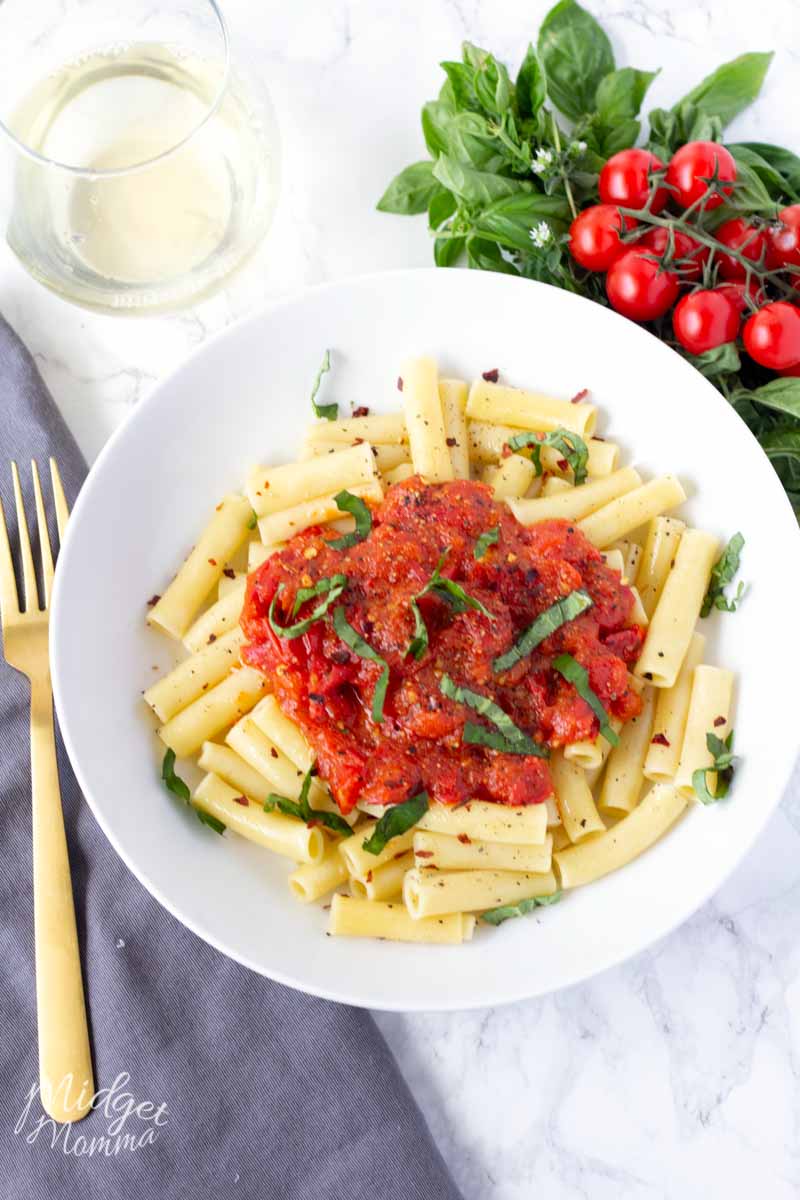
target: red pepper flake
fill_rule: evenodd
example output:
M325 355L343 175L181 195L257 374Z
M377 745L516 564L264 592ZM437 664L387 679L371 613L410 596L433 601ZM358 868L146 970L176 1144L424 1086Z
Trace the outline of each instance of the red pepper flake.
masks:
M221 511L223 504L221 503L215 507L215 511Z
M471 844L471 838L465 833L460 833L458 836L458 841L463 844Z
M659 745L667 747L670 747L670 743L664 733L658 732L651 740L651 744Z
M228 567L223 569L223 575L230 579L235 579L235 572L232 568Z
M717 716L714 721L714 727L718 727L724 725L726 722L726 718L723 716Z
M249 806L249 801L247 797L243 795L240 795L233 798L236 803L243 806Z
M360 418L368 416L370 411L368 407L363 405L358 407L354 410L352 414L354 418Z
M571 399L571 404L577 404L583 401L589 394L589 389L583 388L574 395Z
M210 565L215 566L217 565L217 560L213 558L210 558L207 560Z
M513 452L510 447L506 442L502 447L501 454L501 458L505 459L511 456Z
M557 460L557 465L560 470L565 471L569 468L569 464L566 459L560 458L562 459Z
M273 758L278 758L278 751L273 747L270 748L270 753Z
M432 851L418 850L414 852L416 858L420 858L425 859L430 858L434 856L434 852Z
M147 602L147 607L150 608L154 607L160 600L162 596L155 594L149 598Z
M217 635L213 633L211 633L208 638L207 643L207 644L211 644L215 642L217 639Z
M449 447L454 447L458 445L457 439L454 437L446 437L446 445Z
M398 376L397 383L397 389L402 392L404 384L402 376Z
M367 883L371 883L373 879L373 872L371 868L367 873L365 879Z
M364 439L360 437L358 437L353 440L352 444L353 446L357 446L361 444L364 444Z
M497 383L499 378L499 368L494 368L482 373L482 378L488 382Z

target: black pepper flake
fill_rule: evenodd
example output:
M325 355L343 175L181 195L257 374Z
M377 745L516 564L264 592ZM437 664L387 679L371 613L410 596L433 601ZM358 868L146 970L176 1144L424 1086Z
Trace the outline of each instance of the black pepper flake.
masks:
M320 704L325 704L325 698L323 694L309 692L309 699L315 703Z
M223 569L223 575L230 579L235 579L235 572L232 568L228 567Z
M454 437L446 437L446 445L449 447L454 447L458 445L457 439Z
M724 725L726 722L726 717L720 715L720 716L716 717L713 723L715 728Z
M217 639L217 635L213 633L211 633L208 638L207 643L207 644L211 644L215 642Z
M162 596L155 594L149 598L146 603L148 608L154 607L160 600Z

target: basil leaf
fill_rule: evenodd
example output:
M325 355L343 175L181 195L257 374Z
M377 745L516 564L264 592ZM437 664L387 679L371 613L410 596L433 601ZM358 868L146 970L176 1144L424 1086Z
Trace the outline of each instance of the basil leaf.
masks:
M521 900L515 904L506 905L494 908L482 913L479 919L483 922L496 927L509 919L523 916L533 911L537 908L549 906L558 902L562 899L563 891L559 889L551 895L528 898Z
M420 592L413 596L410 603L415 622L414 632L405 654L406 658L409 654L419 662L429 645L428 631L418 605L419 599L426 595L431 594L448 603L457 614L471 609L479 612L492 622L496 619L481 602L468 595L460 584L455 581L441 576L441 569L450 550L449 546L441 555L430 579Z
M441 184L467 205L481 208L502 197L513 195L520 192L529 192L533 190L532 184L473 168L447 155L441 155L433 168L434 176Z
M346 821L338 814L327 811L313 809L309 802L310 789L312 778L316 773L316 766L312 765L304 777L297 802L283 795L270 793L264 803L263 808L265 812L273 812L276 808L284 814L301 820L306 823L320 824L344 836L348 836L353 832Z
M447 190L440 187L434 195L428 205L428 224L431 231L439 229L457 210L457 202L454 196Z
M476 110L480 107L475 90L475 68L468 63L451 61L444 61L439 64L446 74L456 108Z
M354 517L356 524L354 530L328 542L327 545L336 550L344 550L366 539L372 528L372 516L369 508L361 498L346 490L342 490L334 498L336 504L340 511L348 513Z
M268 618L271 629L279 638L292 639L304 635L312 625L326 614L331 604L337 600L347 585L347 576L339 574L319 580L313 587L298 589L292 611L294 617L303 603L318 595L325 595L325 599L313 611L307 618L287 626L280 626L275 619L275 605L285 586L282 582L275 593L269 607Z
M326 405L318 405L316 399L324 375L331 370L330 351L326 349L319 369L315 378L310 397L313 411L316 416L327 420L335 420L338 416L338 405L334 403Z
M729 342L714 348L699 355L694 355L684 351L684 357L703 375L708 379L712 379L720 375L738 371L741 365L738 349L735 342Z
M780 428L767 432L758 434L758 440L767 457L772 460L779 459L792 459L800 463L800 430L793 428Z
M471 722L466 722L463 731L463 743L481 745L499 752L526 756L549 757L549 752L542 753L542 746L533 740L526 737L519 740L511 740L502 733Z
M546 101L547 93L545 74L537 53L533 45L529 44L526 54L516 79L515 87L517 104L519 113L522 118L531 118L536 116Z
M615 70L615 63L610 41L596 20L574 0L561 0L547 14L539 30L538 53L546 73L548 95L563 114L574 120L593 111L597 89L604 76Z
M579 435L562 428L547 433L525 432L513 436L507 443L512 451L517 452L530 446L532 451L531 457L538 476L542 474L541 450L542 446L550 446L559 452L573 471L575 486L581 486L587 479L588 449L586 443Z
M758 176L772 200L777 201L788 199L797 200L799 194L796 188L784 174L753 147L753 144L744 143L726 144L738 164L743 163ZM800 175L797 181L800 186Z
M338 606L333 615L333 625L336 632L343 642L359 657L374 662L383 668L373 694L372 709L372 719L377 725L383 722L383 710L390 672L388 664L346 620L344 606Z
M475 94L478 102L485 111L492 116L499 117L508 110L511 102L512 88L507 69L490 54L483 51L478 51L479 61L475 69L474 80Z
M756 155L778 173L789 184L789 193L794 200L800 196L800 157L785 148L766 143L754 142L747 142L733 145L729 147L733 154L744 150ZM750 165L757 169L757 165L750 161Z
M563 233L569 222L569 205L564 197L523 192L502 198L488 205L474 219L473 227L476 233L488 236L505 248L529 253L532 249L531 230L545 220L552 233Z
M481 534L476 541L473 552L473 556L476 561L482 559L491 545L497 544L499 537L499 526L495 526Z
M568 682L574 686L579 695L588 705L600 723L600 734L613 746L617 745L619 740L617 735L609 723L609 717L599 698L590 686L588 673L571 654L562 654L554 660L552 666Z
M377 209L383 212L412 215L426 211L430 200L438 189L437 183L433 176L433 163L425 160L410 165L400 172L392 181L377 204Z
M176 758L175 752L171 748L166 751L162 762L161 779L168 791L190 806L200 822L215 830L219 835L225 832L226 826L214 816L191 804L191 795L189 787L183 779L175 773L174 766Z
M250 518L247 523L247 530L254 530L257 526L258 517L256 511L252 510Z
M735 758L733 754L733 742L734 732L732 729L724 741L712 732L707 733L706 738L707 749L713 758L712 766L697 769L692 775L692 786L700 802L707 805L724 798L728 795L733 778ZM708 773L717 773L715 789L713 793L708 788Z
M506 671L531 653L549 636L564 625L574 619L593 605L593 600L587 592L581 589L576 589L558 600L539 615L527 628L509 651L494 660L492 666L495 672Z
M758 96L765 76L774 54L770 53L746 53L722 65L698 84L679 104L688 101L704 113L718 118L724 127Z
M364 840L363 849L374 855L380 854L390 840L405 833L420 821L429 808L429 798L427 792L422 792L402 803L390 806L376 824L369 838Z
M770 382L749 392L749 397L752 401L800 421L800 378L785 377L771 380Z
M735 612L744 591L744 584L740 582L735 597L730 601L725 594L725 587L732 582L740 566L741 551L744 545L744 536L737 532L729 541L722 554L712 568L708 590L703 601L700 616L707 617L713 608L726 612Z
M447 698L470 707L493 723L503 736L505 752L530 754L539 757L550 757L548 748L537 742L517 727L509 716L490 697L456 685L446 673L440 680L440 690ZM492 744L484 739L479 742L476 732L480 727L469 724L465 729L464 740L479 744ZM469 728L470 738L466 737Z
M487 270L517 276L521 274L514 265L504 257L499 246L492 242L476 237L468 237L466 241L467 260L468 266L473 269Z
M623 120L637 117L647 91L658 73L645 71L630 67L626 67L609 73L602 78L597 88L596 95L597 116L602 124L612 128Z
M439 267L449 267L455 265L463 253L466 243L466 239L462 237L436 238L434 245L434 257L435 265Z

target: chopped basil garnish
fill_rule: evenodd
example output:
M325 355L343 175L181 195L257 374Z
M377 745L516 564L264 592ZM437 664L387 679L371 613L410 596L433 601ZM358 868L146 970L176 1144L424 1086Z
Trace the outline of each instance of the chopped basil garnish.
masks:
M541 450L543 446L550 446L560 453L573 472L575 486L581 486L587 479L588 449L585 441L577 434L564 428L542 434L533 432L524 432L509 438L508 445L513 452L518 452L527 447L531 447L531 458L538 476L542 474Z
M482 559L490 546L496 544L499 539L499 526L495 526L481 534L476 541L473 553L475 561Z
M562 899L563 891L560 889L550 895L533 897L524 899L516 903L497 907L481 914L480 920L490 925L497 926L509 919L524 916L539 907L549 906L556 903Z
M589 706L600 723L600 734L613 746L618 744L618 736L609 724L609 716L595 692L590 688L588 672L569 654L562 654L553 661L553 666L563 677L568 682L573 685L580 696Z
M539 615L523 633L511 649L494 660L492 665L495 672L504 672L527 656L549 636L565 624L571 621L592 606L593 601L590 595L582 589L578 589L561 598Z
M363 849L374 855L380 854L390 840L405 833L420 821L429 808L429 797L425 791L402 803L391 806L378 821L369 838L363 842Z
M735 757L733 753L733 729L724 741L712 732L706 733L706 746L714 761L710 767L697 769L692 775L692 786L699 800L706 805L713 803L727 796L733 778ZM707 774L717 772L715 791L711 793L707 785Z
M199 820L220 834L225 832L226 826L214 816L191 804L191 795L189 787L183 779L175 773L174 767L176 756L174 750L167 749L162 763L161 778L168 791L190 806Z
M411 655L417 660L421 659L429 645L428 631L418 605L419 599L426 595L431 594L448 603L456 613L462 613L470 609L479 612L493 622L495 618L481 602L468 595L462 586L453 580L441 576L441 569L450 550L449 546L444 550L428 583L410 601L415 623L414 634L406 652L406 656Z
M338 606L333 615L333 625L336 632L343 642L358 656L380 665L383 669L374 690L372 705L372 719L377 725L383 722L383 710L389 679L389 665L346 620L344 606Z
M291 615L295 616L304 602L318 595L325 595L325 599L317 606L307 618L287 626L280 626L275 619L275 605L285 585L280 583L270 604L268 616L270 627L277 636L286 639L296 638L306 633L311 626L325 615L331 604L337 600L347 585L347 577L341 573L321 579L311 587L298 589Z
M334 421L338 416L338 405L334 403L323 405L317 404L316 399L323 376L331 370L330 351L326 349L319 369L315 378L311 393L311 404L316 417Z
M726 612L735 612L744 592L744 585L740 580L735 597L729 600L725 593L725 587L732 582L739 568L742 549L744 545L744 536L737 532L729 541L722 554L712 568L709 585L701 610L701 617L707 617L713 608Z
M480 715L485 717L495 725L499 733L495 734L481 726L471 723L465 725L463 739L465 743L485 745L505 753L522 754L549 758L549 750L518 728L507 714L489 697L456 685L449 676L443 675L440 681L440 690L447 698L472 708Z
M247 523L247 530L254 530L257 526L258 517L256 512L253 509L251 512L251 516Z
M326 543L332 548L338 550L344 550L366 539L372 529L372 516L369 508L363 500L346 490L342 490L334 497L337 507L340 511L348 513L355 518L355 530Z
M312 809L308 800L312 778L316 773L316 768L313 764L304 777L298 801L293 801L289 798L278 794L269 794L263 806L265 812L273 812L276 808L284 814L298 818L308 824L313 822L323 825L335 832L345 835L351 835L352 829L340 815L332 812Z

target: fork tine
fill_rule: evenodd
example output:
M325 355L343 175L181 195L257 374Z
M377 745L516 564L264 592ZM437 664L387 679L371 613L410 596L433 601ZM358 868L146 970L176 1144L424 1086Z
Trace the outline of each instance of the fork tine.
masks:
M50 457L49 461L52 489L53 490L59 539L62 543L64 537L69 516L69 508L65 496L57 463L54 457Z
M12 616L18 615L19 611L18 599L13 564L2 502L0 499L0 616L3 622L7 622Z
M47 525L47 518L40 483L38 468L35 460L31 460L31 466L42 566L42 573L45 596L44 607L49 609L54 571L54 566Z
M18 534L22 561L25 609L27 613L39 608L38 592L34 565L17 464L12 461L12 474L17 516Z

